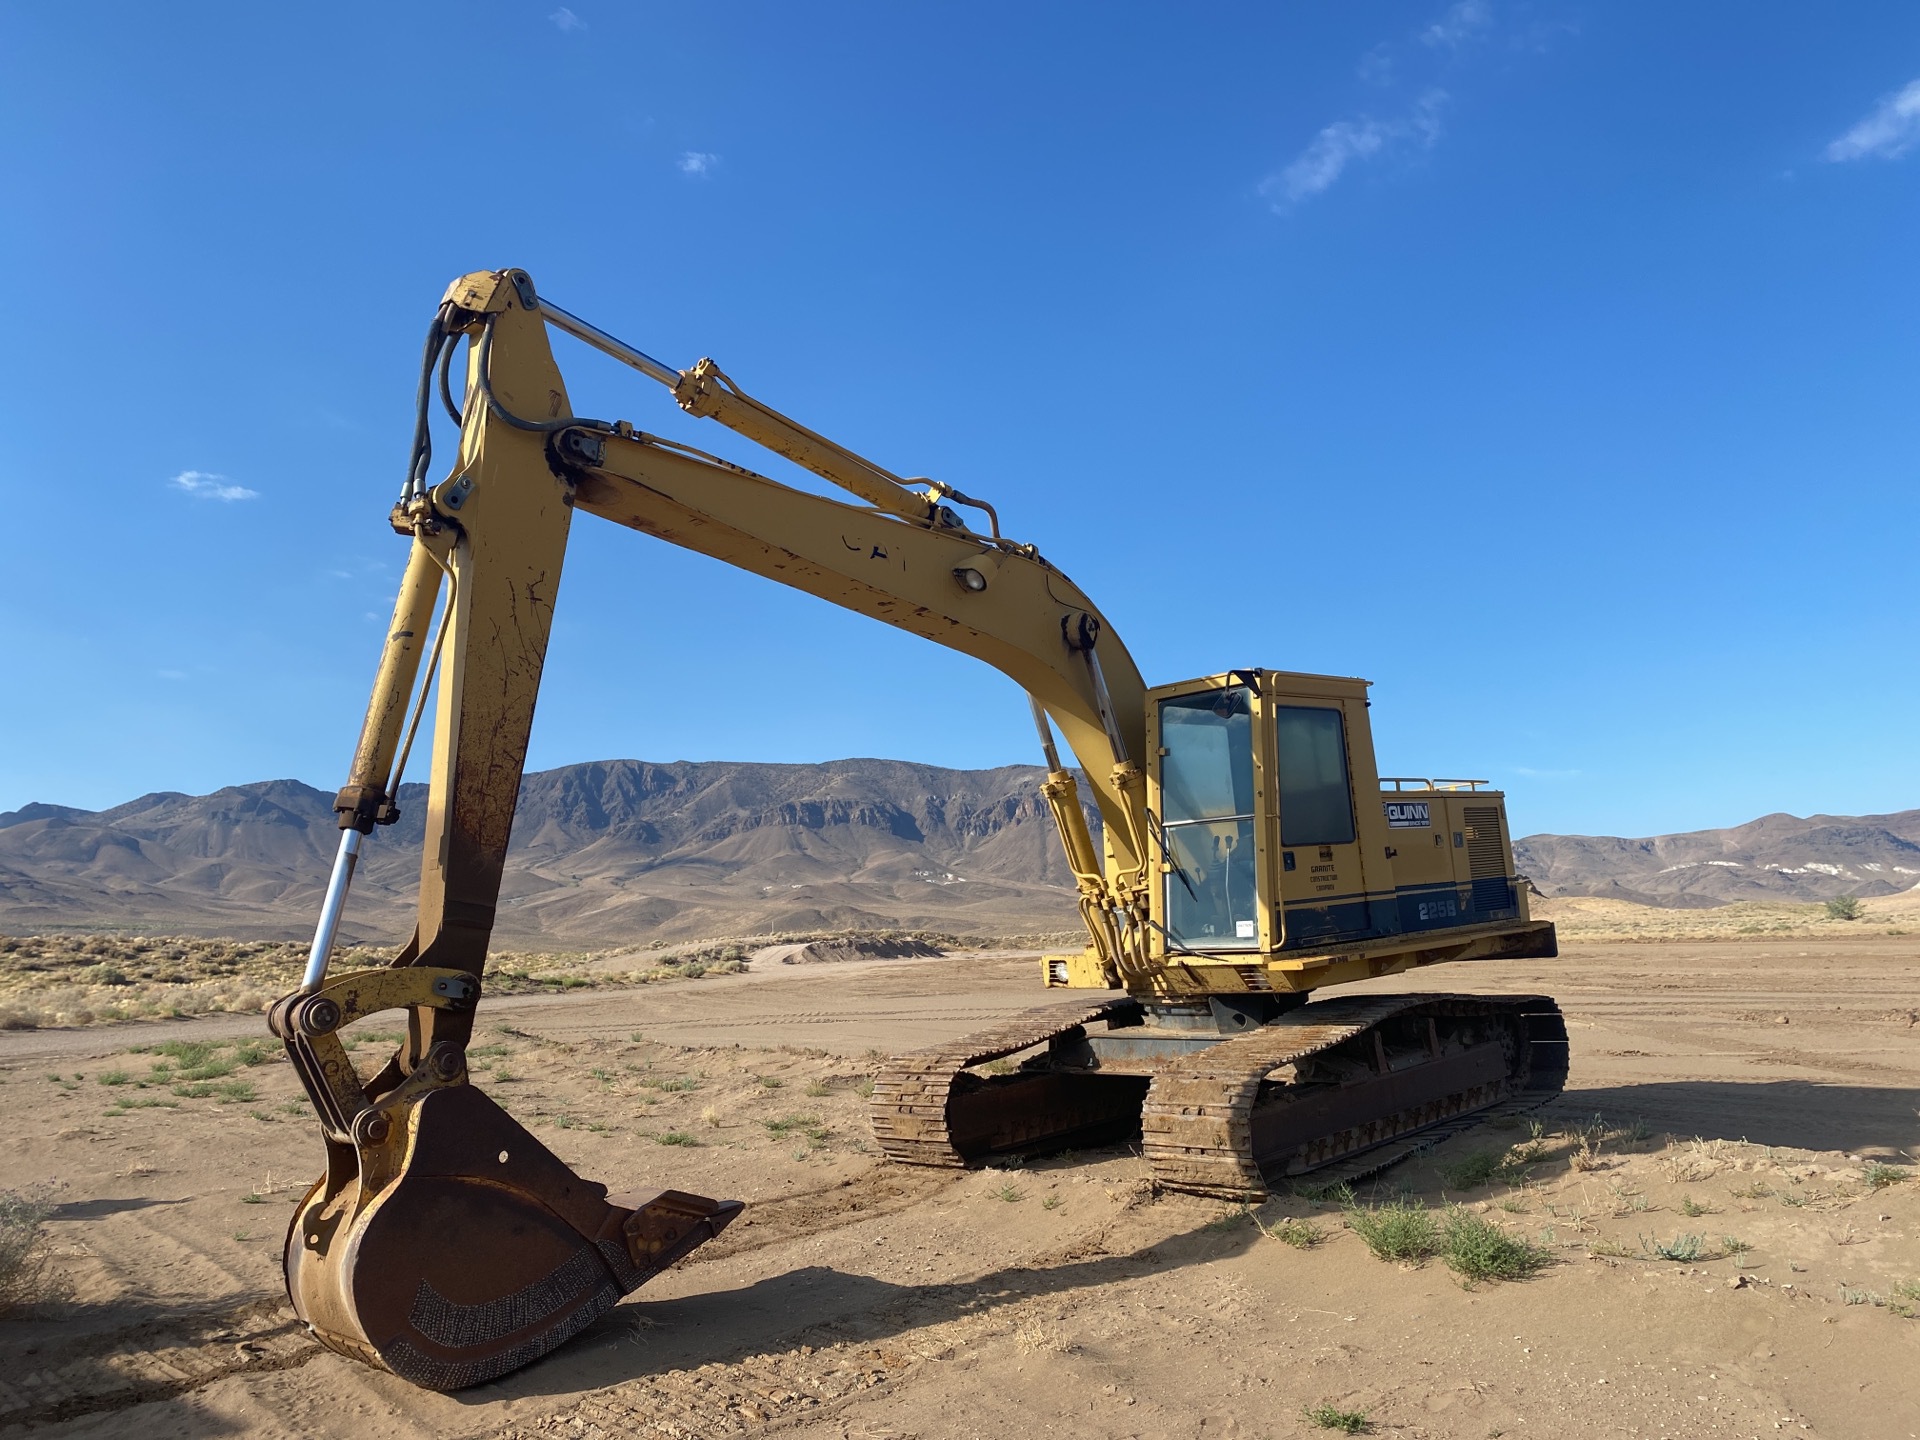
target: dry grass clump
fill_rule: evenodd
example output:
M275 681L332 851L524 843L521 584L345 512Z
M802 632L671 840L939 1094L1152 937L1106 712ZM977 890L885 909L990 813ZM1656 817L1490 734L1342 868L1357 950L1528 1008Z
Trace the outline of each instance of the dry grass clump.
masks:
M1691 1141L1670 1147L1660 1158L1659 1167L1669 1181L1676 1184L1697 1183L1713 1177L1725 1169L1738 1168L1743 1143L1721 1139L1707 1140L1696 1138Z
M308 949L305 941L247 941L102 933L0 936L0 1030L83 1026L105 1022L264 1010L299 981ZM877 958L938 954L957 949L1077 947L1085 937L1068 932L1012 936L974 936L915 930L878 929L801 932L711 939L676 945L661 941L648 945L644 962L626 967L632 947L585 951L502 951L490 955L484 984L491 995L541 993L579 988L629 986L740 973L756 950L769 945L809 943L830 947L835 953ZM348 947L336 951L333 962L339 970L387 964L392 952L385 947Z
M1562 939L1645 941L1649 942L1729 940L1763 936L1827 935L1859 928L1847 922L1865 916L1855 899L1851 916L1836 914L1827 903L1741 902L1702 908L1666 908L1591 897L1561 897L1532 901L1536 918L1553 920Z
M1256 1221L1263 1235L1280 1241L1295 1249L1311 1249L1325 1238L1324 1230L1309 1219L1288 1217L1269 1226Z
M295 943L113 935L49 935L20 937L0 936L0 1029L23 1029L227 1012L259 1012L298 980L306 946ZM344 952L347 964L379 963L373 952Z
M1604 1116L1596 1113L1584 1122L1561 1131L1569 1146L1567 1157L1569 1170L1585 1173L1606 1168L1610 1162L1603 1155L1603 1151L1609 1144L1620 1150L1640 1146L1652 1138L1651 1130L1644 1120L1637 1119L1624 1126L1610 1124Z
M43 1228L54 1207L44 1195L0 1190L0 1316L50 1296L56 1288L48 1275L48 1258L43 1242Z
M228 1012L260 1013L299 982L309 947L302 941L237 941L183 937L91 935L0 936L0 1030L83 1026L114 1021L169 1018ZM490 994L528 994L595 986L629 985L736 972L745 968L742 956L675 957L637 971L594 971L595 962L614 952L506 952L490 955L485 983ZM380 966L392 959L389 949L347 946L334 952L335 970Z

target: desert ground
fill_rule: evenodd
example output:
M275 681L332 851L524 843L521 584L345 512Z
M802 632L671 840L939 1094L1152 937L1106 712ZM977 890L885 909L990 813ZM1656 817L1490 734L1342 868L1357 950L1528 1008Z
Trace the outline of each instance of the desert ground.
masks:
M1005 953L750 968L746 973L502 997L483 1005L475 1050L477 1081L582 1173L622 1190L662 1184L750 1202L742 1220L547 1359L502 1381L450 1396L426 1393L317 1348L294 1322L281 1289L278 1252L292 1202L319 1167L318 1130L257 1014L0 1033L1 1189L47 1196L50 1297L0 1322L0 1432L54 1436L693 1437L1312 1436L1336 1421L1399 1437L1800 1435L1859 1440L1920 1436L1920 946L1898 930L1605 937L1590 924L1555 960L1443 968L1376 987L1551 993L1566 1009L1575 1050L1567 1094L1526 1122L1479 1126L1346 1196L1307 1189L1252 1209L1153 1191L1143 1162L1125 1146L987 1171L918 1171L881 1162L866 1133L863 1092L880 1052L941 1041L1043 1001L1032 957ZM1444 1260L1378 1260L1350 1223L1381 1204L1465 1208L1544 1250L1551 1262L1525 1280L1466 1282ZM381 1053L377 1020L360 1054Z

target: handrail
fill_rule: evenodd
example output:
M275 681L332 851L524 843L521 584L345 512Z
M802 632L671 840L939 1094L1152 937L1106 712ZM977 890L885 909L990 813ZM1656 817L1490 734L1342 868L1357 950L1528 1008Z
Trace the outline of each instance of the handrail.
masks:
M1408 787L1436 791L1464 789L1475 792L1482 786L1491 786L1492 782L1484 779L1459 779L1415 777L1380 776L1378 782L1384 791L1390 784L1396 794L1402 792Z

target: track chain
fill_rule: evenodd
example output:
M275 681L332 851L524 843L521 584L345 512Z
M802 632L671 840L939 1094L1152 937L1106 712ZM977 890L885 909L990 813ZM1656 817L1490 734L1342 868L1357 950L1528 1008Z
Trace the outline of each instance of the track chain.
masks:
M1254 1152L1253 1115L1264 1083L1274 1070L1328 1050L1393 1017L1420 1010L1446 1014L1510 1014L1522 1021L1529 1050L1525 1089L1545 1099L1558 1092L1565 1078L1564 1024L1554 1003L1545 997L1485 998L1453 994L1338 998L1314 1002L1255 1031L1161 1065L1148 1092L1142 1116L1143 1151L1159 1184L1171 1189L1229 1199L1259 1200L1269 1193ZM1475 1100L1472 1096L1436 1096L1405 1117L1401 1134L1389 1134L1345 1157L1334 1157L1345 1179L1375 1172L1413 1152L1420 1134L1507 1095ZM1536 1053L1543 1062L1535 1075L1531 1063ZM1378 1164L1354 1164L1371 1158L1379 1150Z
M869 1112L877 1142L889 1158L911 1164L956 1167L967 1163L952 1143L948 1128L948 1103L956 1078L969 1067L1020 1052L1097 1021L1139 1014L1138 1002L1125 997L1042 1006L1027 1010L999 1025L947 1043L893 1057L876 1074Z

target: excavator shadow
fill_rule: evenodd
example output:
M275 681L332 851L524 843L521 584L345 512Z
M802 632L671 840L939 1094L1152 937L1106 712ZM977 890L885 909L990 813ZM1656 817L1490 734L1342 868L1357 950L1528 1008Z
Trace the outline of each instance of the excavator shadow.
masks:
M1539 1114L1551 1126L1600 1114L1613 1123L1642 1119L1652 1130L1684 1138L1743 1140L1758 1144L1821 1151L1839 1151L1892 1160L1920 1145L1920 1117L1913 1088L1838 1085L1798 1080L1773 1081L1680 1081L1567 1090Z
M449 1396L468 1405L595 1390L705 1365L733 1365L789 1354L801 1347L872 1343L994 1310L1032 1298L1088 1290L1237 1255L1260 1240L1257 1228L1244 1224L1222 1231L1202 1225L1120 1253L1064 1259L1059 1264L1011 1265L967 1281L922 1285L902 1284L827 1266L808 1266L761 1279L743 1287L666 1300L638 1301L616 1307L551 1356L503 1379Z
M639 1299L617 1307L552 1356L518 1373L453 1396L465 1404L594 1390L710 1364L739 1364L787 1354L800 1346L876 1342L1041 1296L1087 1290L1240 1253L1258 1241L1260 1233L1250 1225L1222 1231L1201 1225L1126 1251L1002 1268L969 1281L922 1285L902 1284L827 1266L812 1266L773 1275L742 1287L667 1300ZM1598 1112L1616 1123L1637 1119L1676 1137L1724 1138L1792 1148L1843 1151L1898 1160L1920 1140L1912 1091L1791 1081L1689 1081L1581 1089L1566 1092L1539 1113L1551 1127L1579 1123Z

